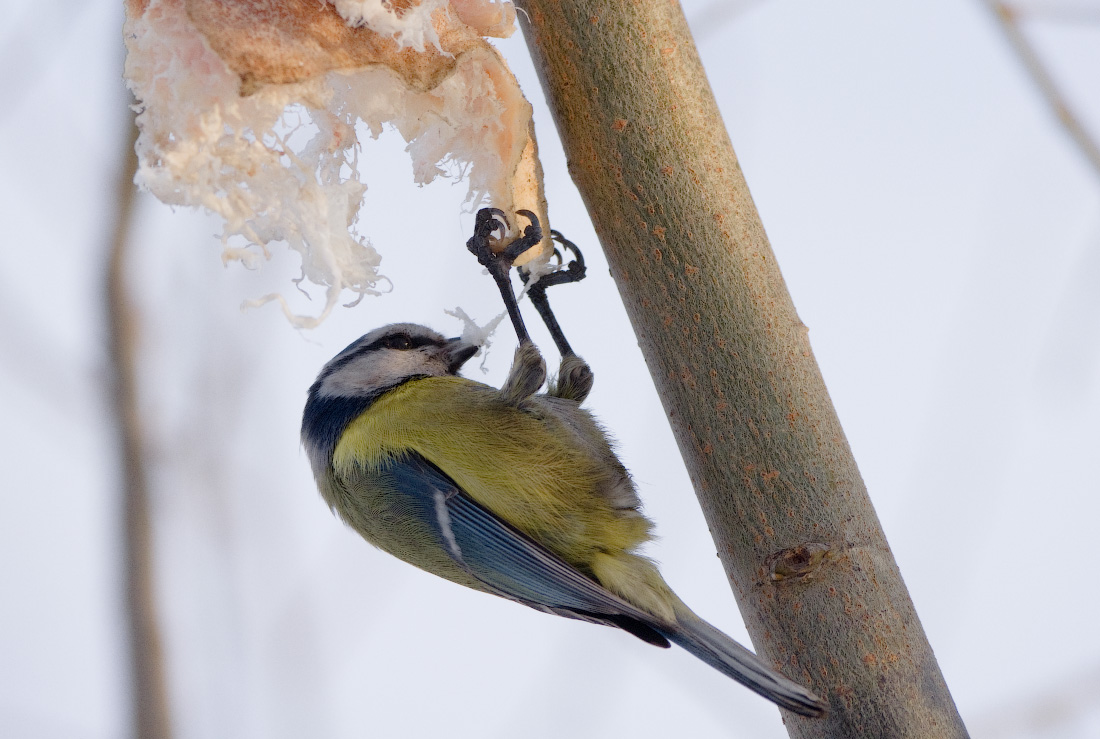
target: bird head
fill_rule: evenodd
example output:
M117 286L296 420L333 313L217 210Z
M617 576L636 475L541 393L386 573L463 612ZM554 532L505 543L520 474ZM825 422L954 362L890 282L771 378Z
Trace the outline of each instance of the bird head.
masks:
M351 344L326 364L311 387L303 415L302 438L316 473L325 468L339 438L348 424L383 394L407 381L420 378L453 375L479 350L477 345L458 338L446 338L422 325L403 323L389 325L372 331Z
M314 386L316 393L322 397L340 397L351 398L372 396L412 378L454 375L478 350L478 346L458 338L446 338L424 326L408 323L401 323L386 326L372 331L351 344L327 363L320 373Z

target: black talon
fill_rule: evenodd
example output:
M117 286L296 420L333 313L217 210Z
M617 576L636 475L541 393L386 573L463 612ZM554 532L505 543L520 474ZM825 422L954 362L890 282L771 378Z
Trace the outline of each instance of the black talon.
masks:
M467 241L467 249L477 257L480 264L488 268L493 256L490 246L490 238L495 231L500 230L503 235L509 227L505 213L499 209L491 208L483 208L478 213L476 217L474 236Z
M556 230L551 230L551 238L573 253L576 258L570 261L566 268L542 276L536 284L529 289L529 293L541 288L544 293L546 288L556 285L581 281L586 275L586 267L583 256L578 247ZM564 258L561 251L555 248L554 254L560 264L564 264ZM520 275L525 285L529 279L529 273L525 271Z
M543 234L540 222L536 214L528 210L520 210L516 213L525 217L530 221L530 224L524 228L523 236L512 242L505 250L513 259L517 258L529 249L541 243L543 238Z
M541 242L544 235L538 217L530 210L520 210L516 214L525 216L531 223L524 228L523 236L516 239L500 252L493 252L490 246L490 238L495 231L501 231L503 235L510 225L504 212L495 208L482 208L476 216L474 236L466 242L468 250L476 255L480 263L487 268L493 269L492 262L507 262L508 270L518 257Z

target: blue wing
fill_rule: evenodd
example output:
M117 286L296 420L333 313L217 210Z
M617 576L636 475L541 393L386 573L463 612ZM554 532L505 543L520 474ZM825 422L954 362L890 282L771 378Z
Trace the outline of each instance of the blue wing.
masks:
M652 644L668 648L673 641L718 670L787 709L809 716L821 715L825 705L817 696L772 669L755 655L689 611L674 624L658 623L653 617L620 598L472 499L447 475L422 456L410 452L369 470L359 469L356 474L364 488L384 490L385 504L372 510L389 536L390 551L401 556L394 541L416 540L423 543L434 539L431 549L438 563L446 562L490 592L552 614L618 627Z
M669 641L658 632L651 616L620 598L472 499L448 476L419 454L408 453L394 459L375 472L383 484L416 500L407 510L418 510L436 534L447 553L456 564L494 593L545 612L618 627L652 644L668 648Z

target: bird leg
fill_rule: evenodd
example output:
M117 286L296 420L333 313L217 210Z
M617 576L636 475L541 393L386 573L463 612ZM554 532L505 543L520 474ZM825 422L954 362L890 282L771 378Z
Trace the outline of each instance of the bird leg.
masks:
M489 272L499 289L520 344L531 343L530 337L520 313L517 301L511 285L510 272L516 258L542 241L542 230L537 216L530 211L521 210L517 213L526 217L531 222L524 230L523 236L515 240L500 252L494 252L490 247L490 237L498 230L502 232L509 227L505 212L495 208L482 208L476 216L475 233L467 242L467 248Z
M519 342L510 372L500 391L502 399L509 404L518 405L536 393L546 379L545 361L531 340L519 310L518 304L511 285L510 272L516 258L542 240L541 226L536 215L528 210L517 211L531 222L524 230L523 236L513 242L501 252L493 252L490 246L490 237L497 230L504 231L508 226L507 218L503 211L493 208L482 208L476 216L475 233L467 243L467 248L491 274L499 289L516 332Z
M594 376L588 364L576 354L568 342L550 307L546 293L547 287L579 281L587 275L583 256L577 246L555 230L551 230L551 237L565 249L572 251L576 258L570 261L566 268L542 276L527 289L528 294L553 338L561 356L561 361L557 379L550 388L550 395L573 400L580 403L587 397L594 383ZM530 278L527 270L522 270L519 274L525 285ZM555 254L561 264L564 260L561 251L555 248Z
M586 275L586 268L583 257L577 246L555 230L551 230L552 239L571 251L577 258L570 261L566 268L540 276L536 283L528 287L528 295L535 306L562 356L575 355L551 309L546 294L546 289L551 286L581 281ZM530 278L529 272L524 270L519 272L522 281L526 284ZM555 248L555 256L563 263L562 252Z

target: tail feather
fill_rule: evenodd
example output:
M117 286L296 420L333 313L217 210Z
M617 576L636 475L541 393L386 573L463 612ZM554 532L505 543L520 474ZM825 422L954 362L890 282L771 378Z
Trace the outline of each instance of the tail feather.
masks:
M785 677L765 664L762 660L716 628L693 614L687 615L677 614L679 618L676 629L658 629L665 637L724 674L778 705L803 716L814 717L822 715L827 705L812 692Z

